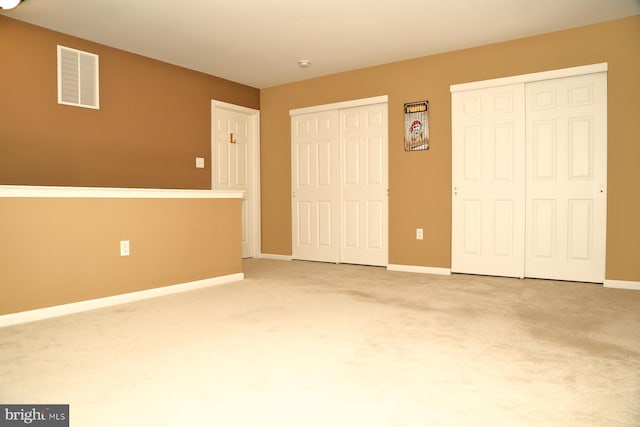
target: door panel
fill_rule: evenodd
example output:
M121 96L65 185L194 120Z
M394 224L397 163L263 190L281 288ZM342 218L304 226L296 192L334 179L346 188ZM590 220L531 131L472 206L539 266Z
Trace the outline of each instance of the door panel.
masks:
M297 233L297 237L295 240L300 246L310 246L312 242L311 236L312 224L311 218L312 204L309 202L297 202L295 206L296 211L294 216L297 220L297 225L296 229Z
M519 84L452 94L452 176L453 184L452 227L452 271L457 272L522 277L524 270L524 169L524 132L525 128L524 105L524 84Z
M292 217L293 227L292 246L293 258L297 259L335 262L339 262L339 207L337 203L339 196L339 120L337 111L299 115L291 118L292 146Z
M534 220L527 223L526 276L533 277L594 282L604 282L606 218L606 73L598 73L527 84L527 171L527 215Z
M534 256L538 258L553 258L555 255L554 237L556 233L556 219L557 217L556 200L547 200L539 199L532 202L532 215L527 220L527 224L531 227L532 233L530 237Z
M213 109L212 162L212 188L220 190L241 190L245 192L245 196L242 201L241 215L242 237L242 254L244 258L254 256L255 248L252 239L254 226L252 221L253 215L252 207L254 195L249 184L252 177L252 170L251 145L255 139L252 114L238 111L232 109L214 105Z
M387 110L386 103L345 109L297 115L291 117L292 147L292 171L293 257L297 259L377 265L388 265L388 243Z
M340 110L342 161L342 213L340 261L347 263L386 266L388 262L388 190L387 165L388 161L387 126L387 103Z
M248 151L252 136L250 132L250 120L245 114L221 108L218 108L216 112L215 137L215 178L214 187L220 189L246 189L248 181ZM233 134L233 144L231 134Z
M334 218L335 203L330 200L321 200L316 203L317 214L316 212L317 224L317 240L319 249L333 250L336 245L335 230L336 226Z

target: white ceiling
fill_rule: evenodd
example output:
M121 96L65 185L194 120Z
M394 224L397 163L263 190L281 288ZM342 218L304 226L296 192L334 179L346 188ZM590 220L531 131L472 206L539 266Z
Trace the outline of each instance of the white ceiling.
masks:
M640 0L177 0L27 0L15 9L1 13L16 19L258 88L262 88L344 71L502 41L640 14ZM298 59L310 59L311 67L302 70L297 64Z

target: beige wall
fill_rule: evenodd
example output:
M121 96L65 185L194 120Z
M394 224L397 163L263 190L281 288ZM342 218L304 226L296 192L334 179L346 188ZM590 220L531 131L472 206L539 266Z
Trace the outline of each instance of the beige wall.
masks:
M640 16L551 34L359 70L268 89L262 91L47 30L0 16L0 41L0 57L3 63L0 90L0 184L183 188L210 188L210 99L217 99L261 110L262 253L291 255L289 109L381 95L389 95L390 263L445 268L450 266L451 141L449 85L453 84L602 62L609 62L609 111L607 279L640 281L640 193L636 187L640 180L640 119L640 83ZM190 200L173 204L163 200L117 200L1 199L0 204L0 314L4 314L240 272L239 200ZM56 44L60 44L100 54L101 109L97 111L57 105L56 98ZM402 146L402 103L425 99L430 100L431 151L404 153ZM118 257L118 240L131 239L132 257ZM207 157L207 169L194 169L195 156ZM425 241L414 240L415 227L424 227Z
M0 315L98 298L233 274L242 272L240 215L241 199L120 199L0 198ZM119 255L119 240L130 240L131 255L127 258Z
M257 89L94 43L0 16L0 74L2 82L0 86L0 184L210 189L210 128L211 100L215 99L253 108L259 108L259 93ZM100 110L57 105L57 44L98 54L100 63ZM206 169L195 169L195 157L206 157Z
M256 89L59 33L0 16L0 184L201 189L210 189L210 126L211 100L215 99L253 108L259 108L259 93ZM240 200L64 199L22 199L0 198L0 315L242 272L241 255ZM57 44L98 54L100 59L100 110L57 105ZM119 240L131 240L131 257L119 257ZM195 169L195 156L206 158L206 169Z
M451 206L451 162L450 85L595 63L608 62L608 212L606 279L640 281L640 189L640 169L636 166L640 158L640 83L640 15L630 18L517 40L348 72L261 90L262 253L291 255L290 152L290 109L381 95L389 95L389 115L390 231L389 262L394 264L450 268ZM428 152L403 152L402 103L425 99L430 101L431 148ZM415 240L415 227L424 227L425 240Z

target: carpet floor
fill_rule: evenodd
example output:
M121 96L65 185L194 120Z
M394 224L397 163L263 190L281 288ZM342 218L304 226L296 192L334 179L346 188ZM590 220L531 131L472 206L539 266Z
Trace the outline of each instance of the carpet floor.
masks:
M30 323L0 328L0 404L70 404L70 426L120 426L333 426L640 426L640 292L605 288L591 284L464 275L439 276L388 271L384 268L294 261L251 259L244 261L245 280L224 285Z

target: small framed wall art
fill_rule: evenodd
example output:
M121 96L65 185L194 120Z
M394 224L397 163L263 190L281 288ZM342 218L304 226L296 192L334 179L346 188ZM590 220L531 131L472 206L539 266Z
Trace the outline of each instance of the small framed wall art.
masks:
M429 149L429 117L428 113L429 107L429 102L425 100L416 102L404 103L404 147L405 151L421 151Z

